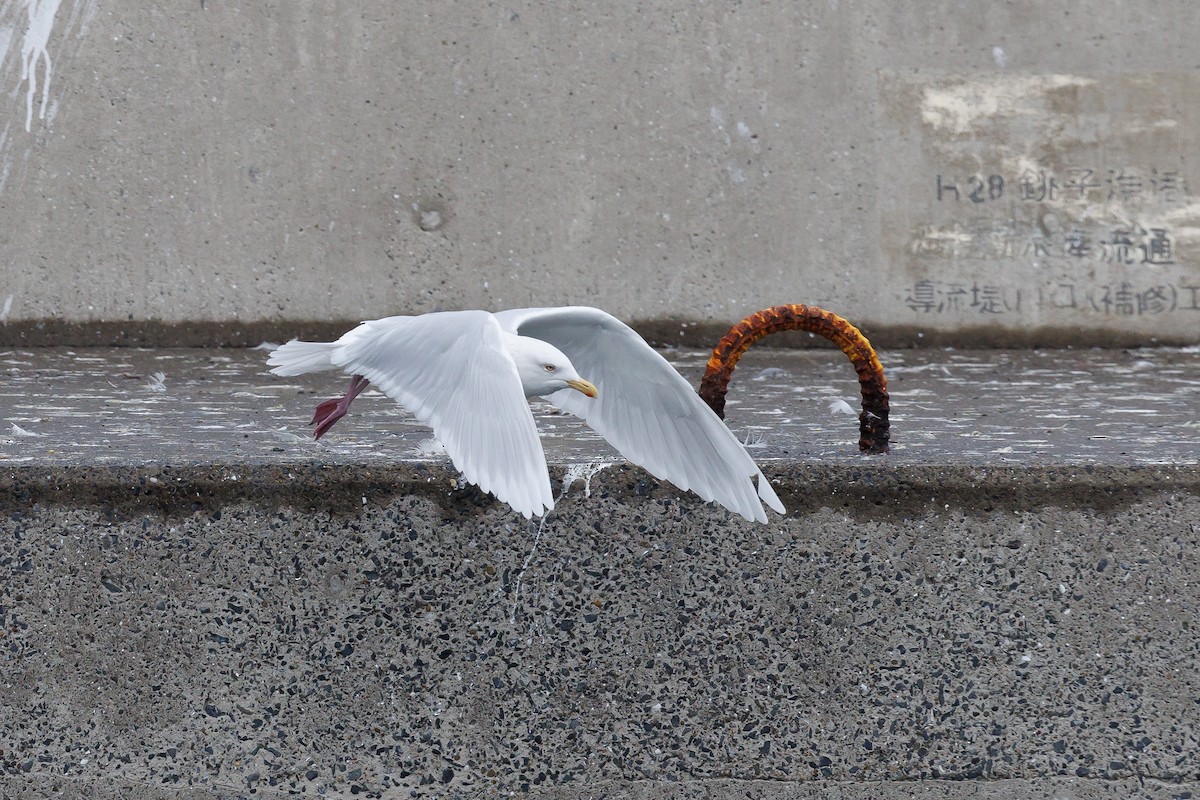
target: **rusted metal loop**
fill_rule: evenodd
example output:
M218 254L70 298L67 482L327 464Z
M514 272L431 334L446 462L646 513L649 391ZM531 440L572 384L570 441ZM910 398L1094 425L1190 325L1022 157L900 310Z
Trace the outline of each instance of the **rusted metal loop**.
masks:
M889 450L889 397L883 367L870 343L856 327L843 318L820 308L798 304L775 306L752 314L733 326L717 345L710 358L699 391L700 396L723 420L726 392L738 359L755 343L767 335L785 330L800 330L818 334L836 344L851 360L858 376L862 397L859 450L868 453L883 453Z

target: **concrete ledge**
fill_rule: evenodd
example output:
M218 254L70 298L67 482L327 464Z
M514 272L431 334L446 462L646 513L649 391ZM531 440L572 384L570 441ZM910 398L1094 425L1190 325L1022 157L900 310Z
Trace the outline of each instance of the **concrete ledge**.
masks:
M1200 782L1199 637L1193 612L1200 600L1200 467L902 467L774 464L769 469L792 513L768 526L749 525L656 483L634 468L613 468L575 485L543 525L526 523L474 490L450 490L453 474L438 463L373 469L308 465L5 469L0 541L4 719L0 768L21 797L78 792L97 797L407 796L664 797L1177 797Z
M172 518L215 512L237 502L336 513L358 513L364 505L426 499L430 513L447 520L507 518L507 524L528 523L476 487L461 484L456 472L444 462L408 462L384 467L309 461L256 465L18 467L0 470L0 489L10 500L0 505L19 515L34 505L102 509L107 516L121 517L152 512ZM1066 465L1062 466L934 465L889 465L883 458L852 465L773 463L763 468L788 508L788 518L773 517L782 525L790 518L830 507L864 522L885 517L909 520L941 502L965 513L993 513L996 509L1083 508L1099 513L1140 503L1150 494L1200 492L1200 465ZM653 478L642 470L627 464L603 467L584 478L571 478L568 468L551 467L551 478L563 496L549 520L589 515L596 498L627 506L631 514L649 503L672 509L680 506L701 508L712 521L732 525L737 518Z
M238 320L173 323L151 320L69 322L61 319L49 319L6 322L0 326L0 347L135 347L139 348L188 347L254 347L265 341L282 342L294 338L317 341L334 340L363 320L356 318L319 321L277 319L249 322ZM939 347L980 348L1099 347L1107 348L1185 346L1196 344L1195 332L1117 330L1076 326L1037 325L1016 329L984 324L958 327L951 332L921 325L870 324L854 319L876 348L918 348ZM711 349L735 322L759 308L746 306L724 321L675 318L631 319L628 323L653 345ZM784 333L769 336L759 347L828 347L824 340L802 333Z

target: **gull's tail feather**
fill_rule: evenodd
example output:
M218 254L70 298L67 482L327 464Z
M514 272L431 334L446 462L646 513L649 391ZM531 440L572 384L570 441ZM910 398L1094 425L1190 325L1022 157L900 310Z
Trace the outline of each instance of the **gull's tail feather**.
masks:
M281 376L295 376L311 372L335 370L339 368L331 361L332 354L340 345L336 342L308 342L297 340L292 340L274 350L267 360L267 364L272 367L271 372Z

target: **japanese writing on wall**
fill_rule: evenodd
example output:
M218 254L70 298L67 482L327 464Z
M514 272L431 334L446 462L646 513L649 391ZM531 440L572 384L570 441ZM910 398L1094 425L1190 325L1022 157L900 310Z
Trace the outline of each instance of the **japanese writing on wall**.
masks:
M921 279L908 289L903 303L912 311L925 314L958 313L996 315L1020 312L1023 308L1087 310L1107 316L1151 316L1179 311L1200 312L1200 283L1125 283L1093 285L1062 282L1043 288L1027 289L995 284Z
M1012 259L1093 261L1130 266L1137 265L1168 265L1176 263L1173 234L1169 227L1147 227L1137 224L1119 224L1100 229L1075 226L1059 231L1048 231L1034 223L1010 219L999 222L955 223L944 226L929 225L921 228L911 247L915 255L986 261Z
M1058 170L1030 164L1017 171L957 174L949 170L932 174L928 186L935 213L943 222L919 226L911 242L911 253L919 259L988 262L993 269L1003 269L1006 260L1043 270L1043 279L1030 286L1018 286L998 273L995 281L921 279L908 286L902 302L917 314L1015 314L1032 309L1070 310L1106 316L1149 316L1183 312L1200 314L1200 277L1180 279L1173 267L1181 264L1176 233L1172 228L1170 211L1190 202L1186 180L1179 169L1156 167L1107 167L1073 166Z
M1170 206L1179 203L1187 193L1186 182L1178 169L1124 167L1099 170L1088 167L1068 167L1059 174L1052 170L1038 166L1028 166L1017 175L989 174L975 174L960 176L937 174L934 182L937 202L967 202L978 204L997 201L1007 196L1025 203L1057 203L1075 201L1117 200L1125 204L1150 201Z

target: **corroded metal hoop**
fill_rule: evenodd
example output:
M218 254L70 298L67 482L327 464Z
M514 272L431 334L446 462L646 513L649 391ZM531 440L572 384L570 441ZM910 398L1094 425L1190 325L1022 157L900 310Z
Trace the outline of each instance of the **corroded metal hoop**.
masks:
M784 330L800 330L818 334L836 344L850 359L858 375L862 397L859 450L868 453L883 453L889 450L889 397L882 365L870 343L857 328L843 318L819 308L800 304L775 306L752 314L733 326L717 345L710 358L699 391L701 397L723 420L726 392L738 359L755 343L766 336Z

